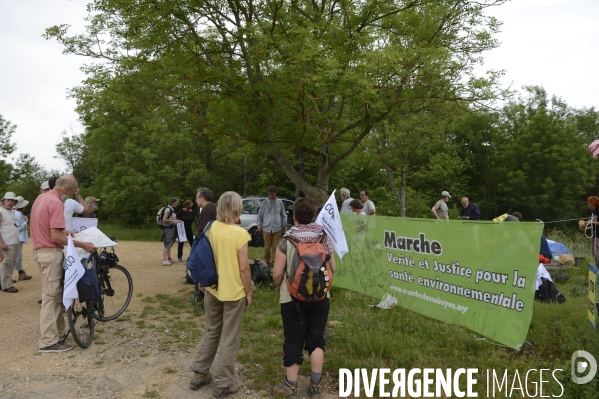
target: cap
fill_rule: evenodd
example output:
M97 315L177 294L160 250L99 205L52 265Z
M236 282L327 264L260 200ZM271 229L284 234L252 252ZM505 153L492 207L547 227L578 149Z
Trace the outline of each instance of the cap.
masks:
M49 190L50 186L49 188L49 182L47 181L45 181L41 184L40 189L43 190Z
M6 192L6 193L2 199L2 201L6 199L16 200L18 201L17 197L16 197L15 193L11 192Z
M24 199L22 196L17 196L17 201L18 201L14 208L16 209L20 209L26 207L29 203L29 201L25 200Z
M449 191L442 191L441 196L443 197L447 196L447 197L451 198L451 195L447 192Z
M89 196L85 198L85 202L89 203L90 202L98 202L101 200L92 196Z

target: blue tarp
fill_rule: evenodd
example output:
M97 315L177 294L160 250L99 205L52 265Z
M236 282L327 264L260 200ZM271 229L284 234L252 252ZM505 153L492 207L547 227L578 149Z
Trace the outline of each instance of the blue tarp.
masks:
M550 249L554 257L559 256L563 254L571 254L570 250L562 243L550 240L547 240Z

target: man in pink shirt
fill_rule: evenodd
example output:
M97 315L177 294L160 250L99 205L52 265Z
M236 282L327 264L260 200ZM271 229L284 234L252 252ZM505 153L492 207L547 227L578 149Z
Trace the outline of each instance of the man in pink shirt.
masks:
M39 352L63 352L72 349L72 345L61 343L65 327L62 311L62 287L61 282L63 275L63 247L68 244L68 239L64 232L65 227L64 212L64 201L72 196L78 190L78 183L72 175L64 175L58 179L53 189L38 196L32 207L30 219L30 227L34 253L34 258L40 270L42 285L42 302L40 314L40 329ZM93 243L74 241L74 246L82 248L88 252L92 252L96 250Z

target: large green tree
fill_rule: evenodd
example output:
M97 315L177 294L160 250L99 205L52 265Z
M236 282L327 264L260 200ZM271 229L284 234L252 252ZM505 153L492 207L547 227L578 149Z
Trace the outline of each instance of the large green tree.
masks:
M102 64L88 67L87 96L97 97L104 91L111 90L112 104L127 119L133 103L138 117L156 116L189 125L195 119L195 134L211 139L216 137L253 145L267 159L275 162L295 186L320 203L325 202L332 172L376 128L388 120L434 108L436 104L449 101L480 102L492 97L494 73L485 80L473 77L472 68L480 59L481 53L496 46L493 36L499 26L495 19L484 15L485 7L501 4L504 0L361 0L349 1L197 0L94 0L89 4L90 17L86 35L69 36L67 25L48 28L46 35L63 43L67 52L102 59ZM91 112L87 117L102 119L102 115ZM74 93L82 101L81 90Z

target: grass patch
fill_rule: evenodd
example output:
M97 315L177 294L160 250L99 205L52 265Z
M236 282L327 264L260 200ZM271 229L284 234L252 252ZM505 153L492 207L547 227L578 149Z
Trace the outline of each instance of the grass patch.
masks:
M171 367L168 367L164 369L164 372L167 374L172 374L176 372L176 370L175 369Z
M141 352L139 356L142 357L148 357L149 355L149 354L145 352Z
M101 365L105 363L103 360L99 360L93 363L96 365Z
M159 242L163 231L154 226L142 226L134 227L122 226L117 224L103 223L102 224L102 231L107 235L116 237L117 240L128 241L150 241Z
M157 398L159 397L159 393L155 390L151 390L146 392L142 395L142 397L147 398Z
M98 345L102 345L106 344L106 341L99 339L95 339L93 342Z

